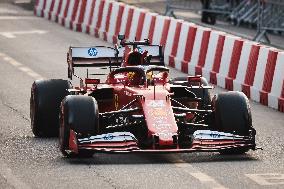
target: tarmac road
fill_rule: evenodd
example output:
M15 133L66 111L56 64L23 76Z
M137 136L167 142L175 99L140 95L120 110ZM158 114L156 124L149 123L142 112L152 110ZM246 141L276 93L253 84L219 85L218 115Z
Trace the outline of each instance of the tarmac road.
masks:
M211 189L232 188L284 188L284 114L251 101L252 107L253 123L258 133L257 138L257 144L265 150L251 151L246 155L236 156L223 156L216 153L170 154L155 155L149 154L124 154L120 155L108 154L95 154L93 158L87 159L65 159L58 150L58 138L46 139L35 138L30 130L29 107L30 88L33 81L40 78L67 78L66 53L69 45L83 46L94 45L110 45L89 35L74 32L41 18L34 17L30 11L25 11L9 4L0 4L0 114L0 188L102 188L106 189L111 188L205 188ZM171 68L172 76L179 76L183 74ZM219 88L215 88L214 93L223 90Z

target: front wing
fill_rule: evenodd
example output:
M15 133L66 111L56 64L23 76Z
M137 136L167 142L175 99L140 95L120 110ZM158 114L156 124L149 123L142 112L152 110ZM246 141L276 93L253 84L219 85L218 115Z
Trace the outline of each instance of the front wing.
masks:
M137 140L133 134L129 132L117 132L98 135L92 136L85 138L78 138L75 132L72 130L70 131L69 148L69 153L79 153L80 150L90 150L98 152L113 153L166 153L179 153L202 152L216 152L228 149L241 148L257 150L256 149L254 134L249 134L252 136L246 136L234 135L234 134L215 131L205 130L199 130L195 131L191 140L191 146L187 148L178 148L180 147L161 149L152 147L154 148L143 149L139 148Z

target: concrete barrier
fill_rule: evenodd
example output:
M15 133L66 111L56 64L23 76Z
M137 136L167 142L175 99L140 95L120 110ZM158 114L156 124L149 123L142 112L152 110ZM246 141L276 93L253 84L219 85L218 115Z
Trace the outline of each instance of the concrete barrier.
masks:
M153 27L153 23L155 22L156 16L159 14L148 12L145 15L144 22L142 30L140 39L138 40L148 39L149 37L150 32Z
M217 72L219 69L220 64L222 55L223 48L225 37L226 34L223 32L212 31L210 35L210 38L208 44L208 53L206 54L205 63L204 67L203 67L201 75L207 79L209 81L213 81L213 77L211 80L211 72Z
M175 62L174 58L175 58L177 54L177 50L179 42L179 38L183 21L182 20L172 19L169 28L167 40L165 45L164 54L164 59L166 64L172 67L176 68Z
M197 32L193 50L193 54L192 54L194 58L193 57L191 61L189 64L189 74L194 75L201 75L202 73L202 68L204 67L205 61L206 56L208 49L209 40L211 32L211 30L212 29L199 27L197 30Z
M219 70L218 70L216 74L216 78L214 78L214 83L223 88L225 88L226 84L226 80L224 79L228 76L230 69L230 65L236 64L235 62L237 61L237 65L239 60L241 50L242 42L241 38L233 36L227 35L225 38L224 44L221 61Z
M155 26L153 32L153 36L150 42L153 44L157 44L164 45L166 44L167 36L168 36L168 32L171 20L171 19L172 18L163 16L157 15L159 16L156 16ZM152 33L152 31L149 32Z
M254 81L252 86L250 89L251 99L256 100L254 101L260 102L266 105L267 105L267 94L271 89L271 85L273 77L277 54L278 53L275 49L264 46L261 46L259 52L259 56L256 67Z
M273 108L278 109L283 112L284 112L284 52L279 52L277 58L273 80L272 84L271 91L268 95L268 105Z
M243 88L244 85L251 86L253 85L252 78L253 78L255 73L255 69L259 53L259 49L260 47L257 43L249 41L244 41L239 63L239 68L238 66L236 77L233 81L233 90L242 91L248 96L250 96Z
M35 15L57 22L66 27L76 31L88 33L111 43L117 43L117 38L118 34L125 34L126 38L130 40L142 40L148 38L152 44L157 44L164 45L165 61L167 65L192 75L202 75L212 83L229 90L234 90L243 91L249 98L278 110L284 112L284 52L277 49L271 48L263 45L221 32L199 26L182 20L178 20L168 17L159 15L155 13L119 2L110 0L36 0L34 11Z

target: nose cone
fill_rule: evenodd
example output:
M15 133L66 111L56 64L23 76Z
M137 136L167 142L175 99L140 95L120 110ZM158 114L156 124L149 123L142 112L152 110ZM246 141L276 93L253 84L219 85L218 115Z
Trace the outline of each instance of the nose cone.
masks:
M158 146L162 148L166 147L173 146L177 143L175 139L177 134L178 129L173 112L171 105L169 100L145 100L145 102L141 105L143 106L144 114L146 119L146 123L148 128L148 133L149 137L154 137L155 143L159 145Z

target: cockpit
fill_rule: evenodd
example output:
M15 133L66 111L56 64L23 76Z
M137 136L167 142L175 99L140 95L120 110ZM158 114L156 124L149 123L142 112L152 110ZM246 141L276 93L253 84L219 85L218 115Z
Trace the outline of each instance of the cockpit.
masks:
M165 67L161 66L133 66L129 66L127 67L122 67L115 70L110 73L107 80L110 84L123 84L129 86L146 86L163 84L163 85L168 82L168 77L169 69Z

